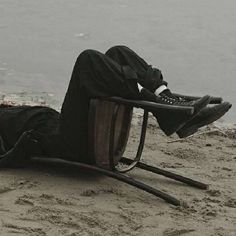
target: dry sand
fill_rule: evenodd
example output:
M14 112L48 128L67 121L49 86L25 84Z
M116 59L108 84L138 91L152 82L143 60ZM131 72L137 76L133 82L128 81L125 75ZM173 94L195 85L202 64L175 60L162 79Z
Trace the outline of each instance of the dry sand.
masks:
M207 94L219 95L235 104L235 72L236 55L235 40L236 36L235 23L236 16L235 11L236 5L234 0L174 0L104 0L100 1L90 0L43 0L39 1L25 0L0 0L0 70L1 100L19 100L19 95L5 95L5 92L30 91L33 95L20 94L22 104L50 104L58 110L63 99L69 80L73 64L78 54L84 49L93 48L104 52L111 46L117 44L126 44L136 51L150 63L160 68L169 84L176 92L200 95ZM150 235L177 236L181 235L194 236L236 236L236 135L235 126L222 131L211 126L214 131L181 141L171 143L176 137L166 138L151 120L148 131L143 160L172 171L210 184L210 189L206 191L199 190L174 181L139 170L134 170L130 175L171 194L187 202L189 207L181 208L171 206L158 198L112 179L91 173L86 173L81 170L75 171L33 166L24 170L0 170L0 235L61 235L66 236L109 235ZM137 142L138 124L137 119L134 125L127 155L131 156L134 152ZM230 112L229 121L235 123L235 107ZM52 92L50 96L34 94L41 91Z
M151 174L138 169L133 170L130 175L152 186L169 193L186 202L187 207L174 207L156 197L130 186L107 177L81 170L73 170L66 168L54 168L46 166L32 166L26 169L15 170L11 169L1 169L0 174L0 212L1 224L0 235L59 235L74 236L79 235L83 236L92 235L96 236L125 235L150 235L177 236L181 235L196 236L236 236L236 228L236 126L226 129L212 126L200 131L197 135L180 141L175 137L166 137L159 129L154 119L150 117L146 143L143 156L144 161L171 171L208 183L211 187L206 191L193 188L169 179ZM126 155L133 156L137 143L137 136L139 132L140 122L139 115L136 113Z

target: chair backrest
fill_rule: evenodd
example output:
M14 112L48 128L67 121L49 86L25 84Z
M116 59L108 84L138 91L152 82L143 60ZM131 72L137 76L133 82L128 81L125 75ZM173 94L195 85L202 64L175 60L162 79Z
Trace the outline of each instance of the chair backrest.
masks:
M116 118L115 128L114 143L113 154L114 152L114 163L117 164L122 157L128 140L131 123L133 111L133 108L128 106L120 105L114 102L101 100L102 99L91 99L90 103L89 116L89 128L88 132L89 136L89 156L92 161L98 166L106 169L110 169L109 155L110 141L112 118L113 120L114 113L117 108L116 106L119 106L117 111Z

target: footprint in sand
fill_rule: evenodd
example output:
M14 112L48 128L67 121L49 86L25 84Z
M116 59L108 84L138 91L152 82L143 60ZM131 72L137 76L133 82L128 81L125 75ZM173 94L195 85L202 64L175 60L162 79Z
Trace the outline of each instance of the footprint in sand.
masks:
M14 184L17 188L24 189L22 188L26 189L30 189L38 186L39 184L40 183L36 181L32 181L23 179L21 180L20 180L14 183Z
M53 195L46 194L36 195L27 194L20 196L15 202L15 204L22 205L27 205L34 206L35 204L38 205L57 205L68 206L75 205L75 203L67 199L62 199L57 197Z
M42 236L46 236L46 234L43 230L42 228L33 227L27 226L22 226L15 224L4 222L2 222L2 227L7 229L8 234L9 233L18 234L27 235Z
M122 192L119 190L115 188L105 188L103 189L86 189L81 192L80 196L86 197L95 196L101 194L115 194L119 196L122 196Z
M196 231L193 229L177 229L169 228L171 229L167 229L163 232L163 236L178 236L183 235L188 233Z
M213 202L213 204L207 203L204 207L203 205L200 211L200 213L204 218L208 218L211 217L209 218L215 217L217 216L218 208Z
M206 197L201 200L202 201L203 201L207 203L210 203L208 202L213 203L220 203L221 201L217 199L210 197Z
M33 206L34 204L33 200L28 196L26 195L22 195L24 196L20 196L15 202L15 204L20 205L26 205Z
M207 190L206 193L211 196L214 197L218 197L222 194L221 193L219 190L209 189L211 190Z
M11 191L15 190L15 188L10 186L0 186L0 194L6 193Z
M226 206L232 208L236 208L236 199L232 198L230 198L223 204Z
M201 151L189 148L178 148L173 151L173 155L178 158L180 159L193 160L198 160L205 159L205 154L202 152Z

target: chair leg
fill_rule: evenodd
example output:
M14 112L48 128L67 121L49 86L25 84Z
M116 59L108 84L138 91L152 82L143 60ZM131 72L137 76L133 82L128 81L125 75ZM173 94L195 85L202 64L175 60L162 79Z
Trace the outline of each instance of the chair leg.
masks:
M117 172L123 173L127 172L133 169L137 164L140 161L143 150L146 134L147 127L148 121L148 111L146 110L144 110L143 120L142 125L140 138L137 152L135 157L129 165L130 166L121 169L117 168L114 162L114 148L115 130L116 120L119 108L119 104L116 104L115 108L113 112L112 120L111 125L110 139L109 144L109 159L110 169L114 171L119 171Z
M198 181L182 176L156 167L151 166L141 162L138 162L136 166L137 167L156 174L162 175L169 178L176 180L197 188L206 190L209 186L208 185ZM126 164L128 164L132 163L132 160L127 158L123 157L121 161L122 162Z
M118 180L145 191L158 197L173 205L178 206L182 205L183 202L175 198L170 195L163 192L157 189L151 187L124 174L116 172L110 170L106 170L99 167L86 164L78 162L69 161L62 159L50 158L34 157L31 159L33 162L40 163L45 163L59 165L68 166L72 166L86 169L94 171Z

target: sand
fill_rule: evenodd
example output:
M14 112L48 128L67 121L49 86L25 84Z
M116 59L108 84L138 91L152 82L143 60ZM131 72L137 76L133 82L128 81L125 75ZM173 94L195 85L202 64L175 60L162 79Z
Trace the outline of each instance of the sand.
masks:
M54 235L73 236L80 235L84 236L91 235L97 236L124 235L150 235L177 236L181 235L196 236L236 236L236 125L229 128L219 128L213 125L202 130L192 137L180 141L177 136L166 137L158 127L153 117L150 117L143 157L143 161L209 184L209 190L200 190L172 180L136 169L128 173L133 177L170 194L186 202L186 207L175 207L154 196L113 179L79 169L73 170L66 168L55 168L43 165L39 166L34 164L24 169L1 169L0 174L0 214L1 224L0 235ZM133 122L129 143L125 155L131 157L136 149L140 127L140 115L136 113Z
M236 59L235 0L148 0L104 0L100 1L90 0L43 0L39 1L25 0L1 0L0 5L0 101L16 100L22 104L49 105L59 110L69 81L74 62L81 51L91 48L105 52L109 47L119 44L127 45L139 53L149 63L160 68L170 86L175 92L199 95L209 94L222 97L235 105L235 67ZM71 236L150 235L177 236L181 235L194 236L236 236L236 127L232 125L226 129L224 124L220 129L214 126L201 131L203 133L182 141L175 137L167 138L160 131L152 118L142 159L149 163L207 183L211 186L208 191L199 190L174 181L139 170L133 170L130 175L185 201L188 207L175 207L147 193L107 177L78 170L58 169L42 166L32 166L26 169L12 170L8 169L0 170L0 235L56 235ZM128 157L134 155L139 127L139 118L136 117L127 153ZM236 111L234 106L224 118L229 122L235 123Z

